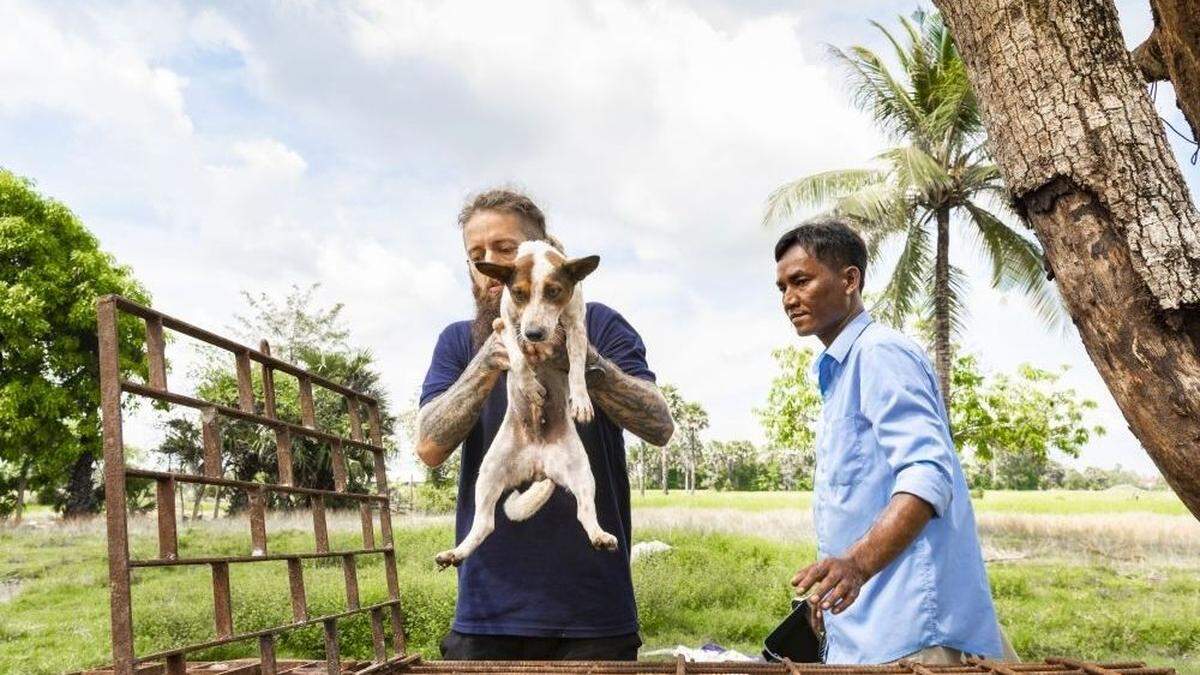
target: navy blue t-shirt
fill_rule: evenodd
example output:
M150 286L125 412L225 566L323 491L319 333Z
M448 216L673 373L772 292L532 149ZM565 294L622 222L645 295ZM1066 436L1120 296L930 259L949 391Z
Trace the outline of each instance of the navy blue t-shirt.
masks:
M618 551L596 551L576 518L576 498L559 486L544 506L526 522L513 522L497 507L495 530L458 569L459 585L454 630L468 634L584 638L609 637L637 632L638 626L629 559L631 532L630 495L622 430L596 405L594 422L576 425L588 454L596 485L596 509L600 525L618 539ZM463 442L456 519L456 542L461 542L472 526L476 480L481 462L504 418L507 402L505 376L501 377L485 402L478 422ZM600 303L587 303L586 332L597 352L634 377L655 381L645 359L645 347L638 333L619 313ZM470 320L451 324L440 334L420 397L421 406L453 385L473 358Z

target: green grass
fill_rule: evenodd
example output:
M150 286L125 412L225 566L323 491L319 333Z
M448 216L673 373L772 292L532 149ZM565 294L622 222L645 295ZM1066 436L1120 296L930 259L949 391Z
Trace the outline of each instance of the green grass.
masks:
M1060 490L1038 491L987 491L982 498L973 498L973 504L977 513L1070 514L1144 512L1168 515L1185 515L1189 512L1172 491L1147 491L1134 488L1116 488L1103 491L1074 491ZM635 508L683 507L692 508L724 508L751 511L811 508L811 492L721 492L702 490L690 495L682 491L673 491L668 495L648 490L644 496L634 492L633 503Z
M1129 659L1176 666L1182 673L1200 673L1200 565L1119 569L1104 563L1035 562L997 564L989 570L1001 618L1022 657L1036 659L1055 654L1095 659ZM813 546L731 534L703 534L677 529L642 530L637 540L659 539L673 545L673 550L634 563L634 578L646 650L684 644L695 646L709 639L754 654L762 638L788 610L790 573L814 557ZM0 579L21 579L24 587L14 600L0 605L0 672L53 673L103 664L110 658L105 553L102 534L55 530L0 530ZM212 637L211 594L207 567L134 572L136 647L142 654ZM451 542L451 531L445 525L397 529L396 549L411 648L431 658L452 616L456 587L454 574L435 572L431 556ZM284 563L233 565L235 626L239 632L290 620ZM309 600L314 612L335 612L343 607L341 568L335 564L306 567ZM182 553L240 553L248 546L247 535L188 530L181 533ZM323 649L318 628L291 632L280 644L280 655L319 658ZM369 658L371 637L364 621L343 623L343 653L350 658ZM360 588L365 604L385 597L383 572L378 558L360 568ZM299 532L283 532L270 540L271 551L306 550L311 542ZM208 659L253 656L254 643L243 643L199 655ZM354 547L359 541L354 534L331 533L333 547ZM135 556L150 556L152 541L140 536L134 547Z

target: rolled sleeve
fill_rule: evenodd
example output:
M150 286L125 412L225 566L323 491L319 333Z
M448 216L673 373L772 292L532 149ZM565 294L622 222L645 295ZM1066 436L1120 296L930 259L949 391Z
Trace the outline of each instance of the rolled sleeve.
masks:
M865 378L862 391L862 412L869 420L895 478L892 494L903 492L915 495L930 504L938 518L944 514L952 501L954 452L947 423L941 411L940 398L931 371L926 367L923 355L896 344L878 344L863 352L863 368L870 376Z

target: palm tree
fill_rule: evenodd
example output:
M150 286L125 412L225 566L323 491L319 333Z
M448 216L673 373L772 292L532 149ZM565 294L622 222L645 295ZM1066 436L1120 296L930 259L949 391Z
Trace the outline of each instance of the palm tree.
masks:
M1049 325L1062 325L1061 302L1045 274L1041 247L1005 223L1020 220L1008 206L1000 173L988 156L979 111L963 63L939 14L916 12L911 19L899 18L907 38L904 44L882 25L872 22L891 43L902 72L899 80L876 53L857 45L846 51L830 47L831 54L846 67L856 106L871 115L876 124L898 144L877 156L878 167L821 172L778 187L768 198L763 222L768 225L784 220L803 207L831 206L831 212L848 218L857 224L867 243L871 263L878 259L886 241L903 240L891 277L872 310L876 316L898 327L913 316L932 322L935 359L941 391L948 405L952 336L961 329L965 273L949 261L950 225L956 219L971 236L991 266L992 286L1006 290L1016 287L1029 297L1037 314Z

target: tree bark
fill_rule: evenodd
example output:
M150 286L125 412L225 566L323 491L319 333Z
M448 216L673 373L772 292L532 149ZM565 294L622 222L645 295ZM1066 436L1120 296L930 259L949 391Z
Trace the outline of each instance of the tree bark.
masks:
M94 479L95 457L91 451L86 451L77 458L73 465L68 478L67 493L64 511L64 516L68 518L76 518L92 514L99 511L100 502L96 493Z
M934 317L936 370L943 400L948 410L950 405L950 375L951 359L950 334L951 330L949 309L950 301L949 225L950 219L949 209L942 207L935 211L937 230L934 288Z
M1200 0L1150 0L1154 21L1153 33L1133 52L1135 62L1147 82L1171 80L1176 96L1176 104L1188 122L1193 139L1200 140L1197 131L1200 127Z
M935 0L952 30L980 102L992 150L1017 207L1033 226L1065 302L1090 356L1133 431L1182 501L1200 518L1200 416L1200 221L1139 73L1124 46L1111 0Z
M667 447L663 446L660 451L661 467L661 482L663 494L669 494L668 479L668 470Z
M32 457L28 454L22 462L18 479L16 502L14 506L13 519L15 525L21 525L23 518L23 514L25 503L25 497L28 487L28 476L32 461Z

